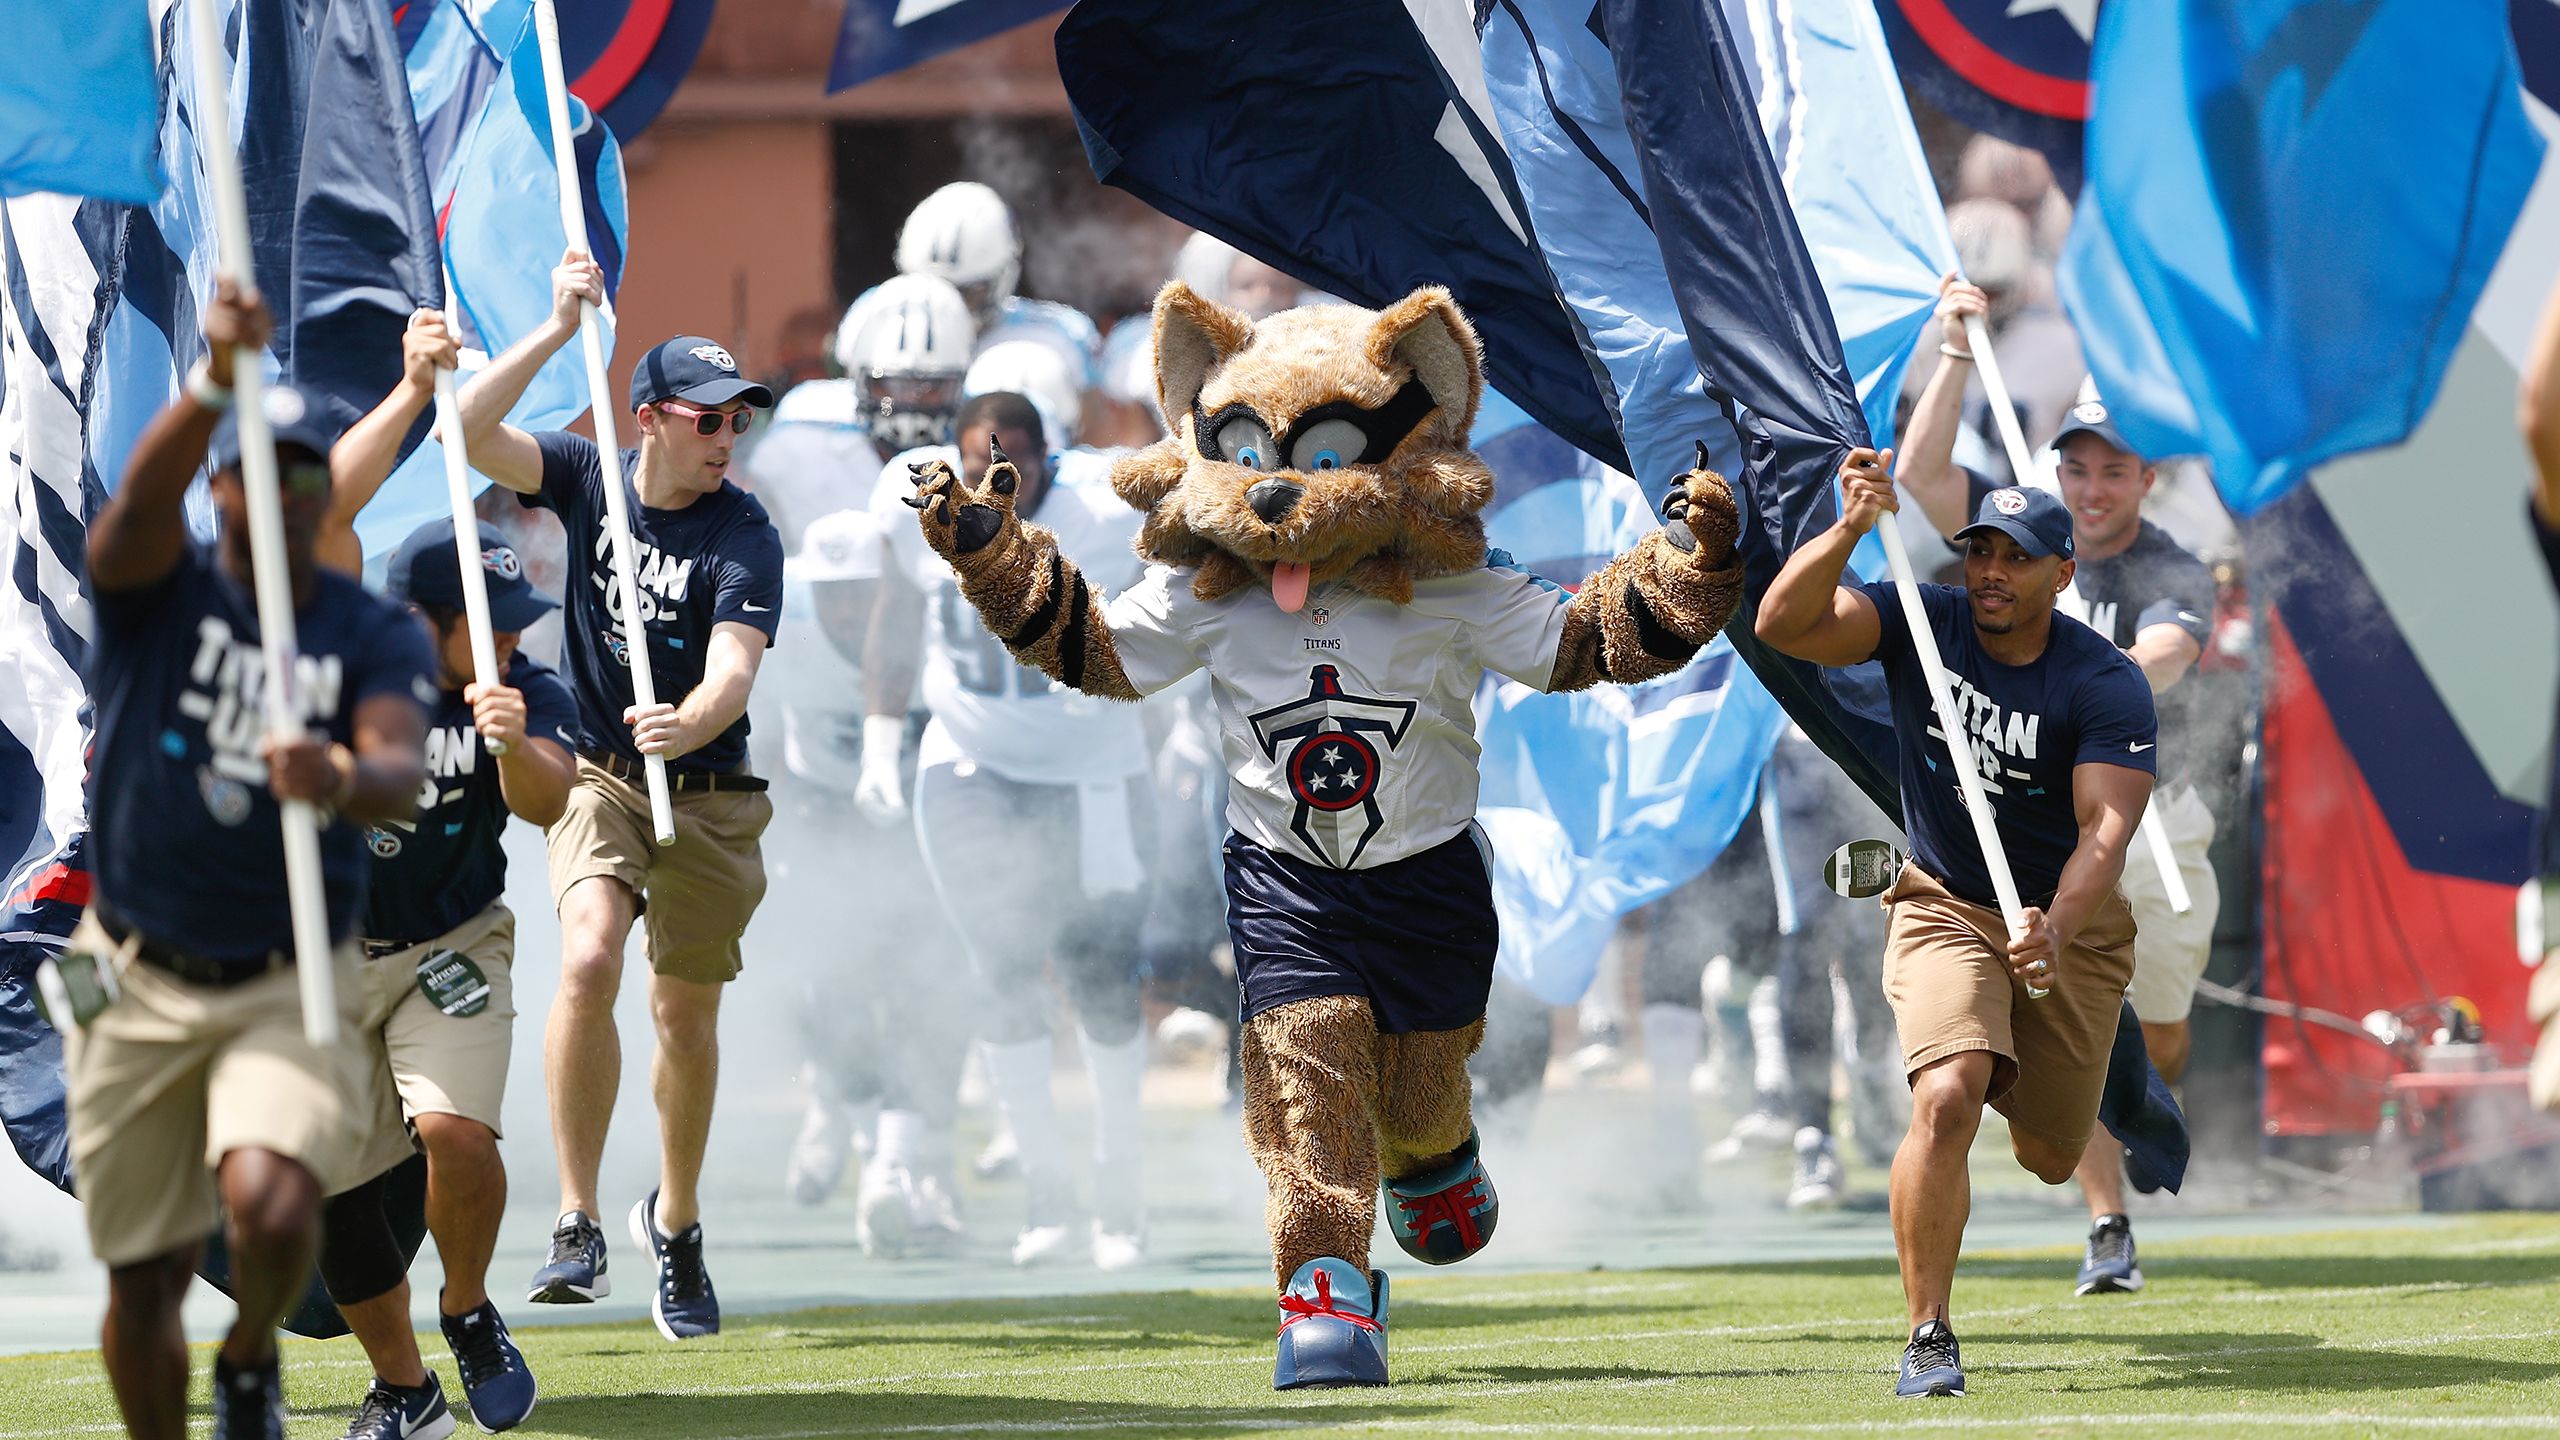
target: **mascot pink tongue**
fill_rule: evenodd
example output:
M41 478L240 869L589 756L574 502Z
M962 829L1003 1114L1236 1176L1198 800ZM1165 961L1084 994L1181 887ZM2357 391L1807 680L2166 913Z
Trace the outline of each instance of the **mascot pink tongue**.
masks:
M1291 562L1274 562L1271 585L1275 603L1286 613L1297 613L1303 608L1309 592L1310 570L1307 564Z

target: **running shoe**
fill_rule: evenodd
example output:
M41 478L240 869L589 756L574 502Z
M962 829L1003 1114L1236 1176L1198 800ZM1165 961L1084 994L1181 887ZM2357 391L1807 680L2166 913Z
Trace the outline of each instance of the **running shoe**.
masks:
M527 1299L532 1303L571 1304L587 1303L611 1294L605 1246L600 1227L582 1211L573 1210L560 1216L553 1232L550 1259L534 1276Z
M478 1428L487 1433L500 1433L522 1423L534 1409L538 1393L536 1382L494 1304L485 1300L480 1306L459 1316L441 1316L441 1330L457 1365L471 1417Z
M1917 1398L1966 1395L1966 1385L1957 1338L1944 1321L1932 1319L1913 1331L1900 1366L1896 1395L1902 1398Z
M217 1353L212 1377L213 1440L285 1440L279 1359L271 1358L264 1366L248 1370L235 1369Z
M1785 1204L1792 1210L1830 1209L1839 1206L1845 1192L1845 1174L1832 1137L1815 1126L1804 1126L1797 1131L1793 1141L1794 1171Z
M415 1387L394 1386L376 1376L343 1440L444 1440L458 1428L435 1375L430 1371L422 1385Z
M2128 1218L2118 1213L2100 1217L2093 1225L2087 1241L2084 1260L2077 1277L2075 1294L2081 1296L2109 1293L2132 1293L2142 1290L2144 1283Z
M721 1326L717 1298L703 1259L703 1230L698 1220L672 1236L660 1230L653 1217L658 1192L654 1189L630 1212L630 1227L635 1242L651 1255L657 1277L652 1300L652 1317L660 1333L671 1342L717 1334Z

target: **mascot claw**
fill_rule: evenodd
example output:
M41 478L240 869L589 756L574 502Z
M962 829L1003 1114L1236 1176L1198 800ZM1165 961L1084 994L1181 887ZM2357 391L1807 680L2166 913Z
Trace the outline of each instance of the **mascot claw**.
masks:
M911 477L920 492L904 501L919 511L922 530L934 549L946 557L973 554L987 547L1001 534L1012 511L1011 498L1018 488L1019 472L998 448L990 447L994 462L978 486L972 487L961 480L948 462L941 459L910 465Z

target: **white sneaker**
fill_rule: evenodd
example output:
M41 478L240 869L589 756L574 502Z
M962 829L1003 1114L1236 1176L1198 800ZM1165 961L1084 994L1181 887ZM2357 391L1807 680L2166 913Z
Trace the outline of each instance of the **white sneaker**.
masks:
M905 1198L911 1251L916 1254L947 1255L957 1252L965 1233L954 1191L944 1176L930 1169L909 1171Z
M1755 1108L1737 1119L1726 1136L1708 1149L1707 1158L1711 1163L1728 1163L1748 1152L1774 1150L1788 1143L1796 1128L1764 1098Z
M865 1167L859 1180L855 1234L860 1249L868 1258L897 1259L906 1255L914 1238L909 1194L913 1187L912 1177L903 1166L872 1164Z
M813 1095L789 1156L784 1179L786 1194L803 1206L815 1206L824 1202L840 1184L847 1164L846 1118L835 1105Z
M1055 1260L1070 1249L1073 1241L1073 1232L1067 1225L1061 1224L1027 1225L1018 1234L1012 1250L1012 1263L1018 1267L1029 1267Z
M996 1180L1012 1174L1019 1168L1020 1158L1018 1142L1009 1125L1000 1123L973 1162L973 1171L980 1180Z
M1091 1237L1091 1256L1096 1268L1104 1272L1117 1272L1131 1269L1143 1263L1145 1256L1145 1243L1142 1233L1108 1231L1098 1219L1093 1223Z
M1827 1209L1839 1206L1845 1187L1845 1174L1830 1136L1815 1127L1805 1126L1797 1131L1793 1141L1795 1160L1794 1172L1786 1202L1791 1210Z
M1026 1176L1027 1218L1011 1252L1016 1267L1026 1267L1052 1261L1070 1250L1081 1228L1070 1224L1076 1208L1072 1188L1060 1177L1036 1173Z

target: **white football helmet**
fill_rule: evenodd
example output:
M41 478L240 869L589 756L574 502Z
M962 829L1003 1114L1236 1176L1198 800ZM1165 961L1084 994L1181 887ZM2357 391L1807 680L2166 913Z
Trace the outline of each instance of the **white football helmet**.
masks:
M958 291L947 281L933 275L901 275L881 284L850 309L838 345L838 359L857 388L862 419L875 441L888 452L947 442L961 397L961 386L975 346L976 326Z
M1032 340L1002 341L985 349L969 367L962 388L963 398L1005 390L1026 396L1042 416L1050 447L1061 450L1072 447L1081 421L1081 396L1065 360L1051 347Z
M948 183L922 201L902 224L894 259L902 275L936 275L959 288L980 328L990 325L1005 302L1015 297L1023 249L1010 208L994 189L972 180Z

